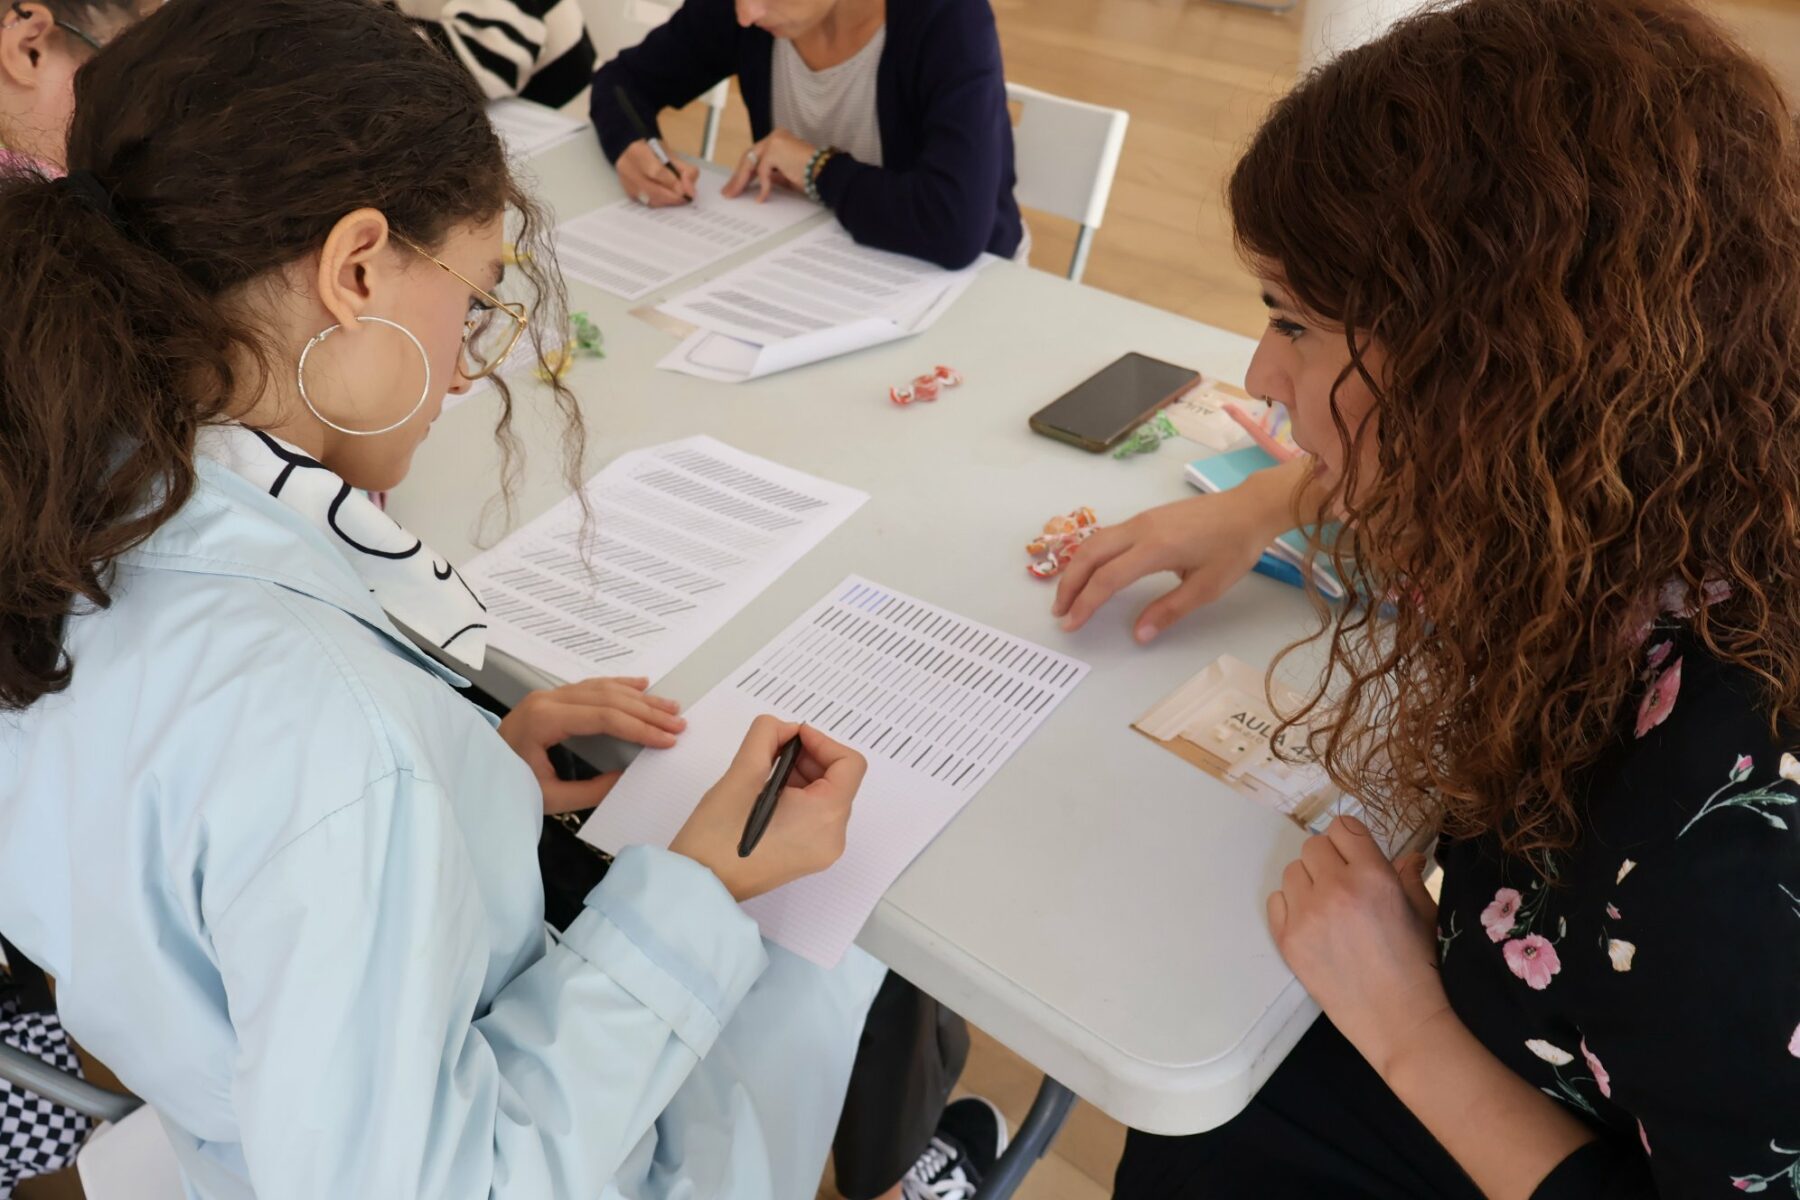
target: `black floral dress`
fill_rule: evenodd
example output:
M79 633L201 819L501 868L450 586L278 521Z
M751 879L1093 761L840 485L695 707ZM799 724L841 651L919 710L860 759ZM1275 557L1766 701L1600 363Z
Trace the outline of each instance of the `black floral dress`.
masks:
M1643 633L1644 689L1627 731L1591 774L1581 846L1533 866L1505 859L1485 840L1440 846L1445 875L1439 918L1443 976L1452 1004L1473 1033L1514 1070L1609 1135L1583 1154L1584 1167L1554 1174L1539 1195L1703 1197L1755 1193L1800 1198L1800 760L1800 736L1773 736L1753 676L1710 657L1687 627L1678 591Z
M1642 1200L1755 1194L1800 1199L1800 733L1772 736L1754 678L1707 655L1687 625L1692 614L1683 588L1660 596L1662 613L1636 631L1643 649L1643 686L1613 748L1586 775L1582 841L1574 851L1533 864L1503 856L1492 838L1439 843L1438 857L1445 870L1437 925L1443 977L1451 1003L1470 1030L1511 1068L1592 1125L1601 1136L1550 1171L1532 1200ZM1326 1018L1321 1017L1239 1116L1214 1131L1178 1138L1131 1131L1114 1186L1118 1200L1481 1200L1472 1181Z

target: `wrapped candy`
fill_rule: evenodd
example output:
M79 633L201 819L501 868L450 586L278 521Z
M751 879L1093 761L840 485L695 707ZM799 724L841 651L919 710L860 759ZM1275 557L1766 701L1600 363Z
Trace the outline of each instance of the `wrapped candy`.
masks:
M1178 432L1168 415L1159 412L1148 422L1140 426L1113 451L1113 458L1120 459L1156 451L1162 442L1176 436Z
M952 368L940 365L930 373L918 376L908 385L890 387L888 394L889 401L898 406L907 406L916 401L936 401L942 389L960 386L963 381L961 374Z
M585 312L570 313L569 335L561 347L551 352L548 364L538 366L534 373L540 381L548 383L564 378L579 357L604 358L603 333Z
M1084 506L1066 515L1054 516L1045 522L1041 533L1027 544L1025 551L1034 558L1027 569L1035 578L1050 579L1068 565L1079 546L1098 529L1098 518L1090 507Z

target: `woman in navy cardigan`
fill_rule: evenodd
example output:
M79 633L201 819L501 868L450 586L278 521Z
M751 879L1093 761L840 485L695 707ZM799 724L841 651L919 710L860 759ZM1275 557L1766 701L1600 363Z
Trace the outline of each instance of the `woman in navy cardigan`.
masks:
M727 76L737 75L757 142L741 163L730 190L742 190L750 181L799 189L830 207L857 242L960 269L985 251L1014 258L1025 236L1014 192L1013 144L998 37L988 0L802 0L688 0L668 22L599 70L592 90L592 114L601 142L630 194L651 205L682 203L692 192L694 171L684 163L679 188L650 152L616 97L621 88L637 112L650 120L665 107L685 105ZM807 126L838 132L864 148L811 142ZM783 116L800 128L777 127Z

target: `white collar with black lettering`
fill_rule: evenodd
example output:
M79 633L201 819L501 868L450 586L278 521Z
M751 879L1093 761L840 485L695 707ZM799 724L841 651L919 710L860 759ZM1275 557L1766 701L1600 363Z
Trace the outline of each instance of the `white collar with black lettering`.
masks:
M200 435L197 449L304 517L330 539L365 582L379 604L392 617L460 663L478 671L484 662L488 626L486 608L449 561L438 556L379 508L363 491L351 487L332 471L297 448L262 431L234 424L205 428Z

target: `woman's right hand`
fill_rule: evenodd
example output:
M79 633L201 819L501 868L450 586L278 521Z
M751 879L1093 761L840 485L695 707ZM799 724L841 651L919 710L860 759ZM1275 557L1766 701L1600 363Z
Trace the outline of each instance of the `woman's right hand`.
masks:
M653 152L647 140L641 139L630 144L619 157L615 165L620 182L627 196L640 203L653 207L668 207L687 203L695 197L699 171L694 165L672 157L671 162L680 176L679 184Z
M1134 639L1145 644L1190 612L1216 599L1252 569L1271 541L1293 526L1293 498L1300 481L1312 470L1310 460L1300 459L1259 472L1237 487L1223 493L1203 495L1150 509L1119 525L1102 528L1083 543L1061 575L1053 610L1067 632L1080 629L1109 598L1138 580L1162 571L1174 572L1181 582L1142 610L1134 626Z
M668 848L711 869L740 903L833 865L843 852L852 803L868 766L862 755L808 726L786 723L766 715L757 717L724 777L706 793ZM754 801L768 779L782 744L797 734L802 740L794 770L760 842L748 857L739 857L737 848Z

